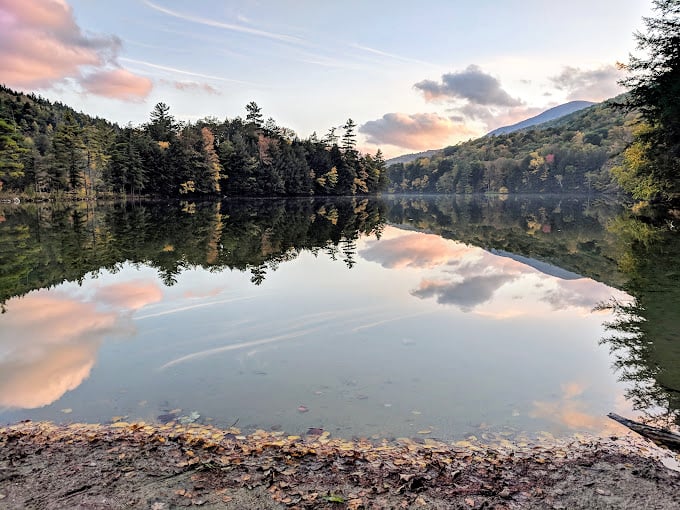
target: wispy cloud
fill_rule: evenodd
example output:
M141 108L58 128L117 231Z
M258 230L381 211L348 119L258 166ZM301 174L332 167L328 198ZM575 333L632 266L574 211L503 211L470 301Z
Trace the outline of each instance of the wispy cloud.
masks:
M144 66L154 69L177 74L226 82L250 85L256 85L256 84L240 80L232 79L195 72L177 68L156 64L150 62L134 59L126 58L124 57L119 60L126 62Z
M180 91L195 91L202 92L213 95L221 95L222 93L217 89L209 84L205 82L189 81L182 81L168 80L162 79L160 83L165 83Z
M195 23L213 27L270 39L289 43L298 44L306 42L303 39L293 36L271 32L236 24L223 22L179 12L160 6L147 0L144 0L144 4L157 11L176 18Z
M438 65L433 63L411 58L387 52L381 50L358 44L354 43L350 45L351 47L379 56L410 63L415 63L427 66L438 67Z

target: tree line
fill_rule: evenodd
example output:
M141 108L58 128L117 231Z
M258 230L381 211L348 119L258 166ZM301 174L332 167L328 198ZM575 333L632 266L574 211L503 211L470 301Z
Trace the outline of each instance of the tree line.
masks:
M321 139L315 134L303 141L289 128L278 126L272 118L264 120L260 107L254 101L247 104L245 118L224 119L206 118L193 123L177 121L166 104L158 103L154 108L147 123L137 127L130 125L124 127L74 111L61 103L53 103L32 94L26 95L0 87L0 189L34 192L69 192L85 196L103 192L131 195L182 196L192 195L251 196L367 195L382 191L387 187L386 166L380 149L375 155L359 153L356 147L356 124L350 119L342 126L339 135L333 127Z

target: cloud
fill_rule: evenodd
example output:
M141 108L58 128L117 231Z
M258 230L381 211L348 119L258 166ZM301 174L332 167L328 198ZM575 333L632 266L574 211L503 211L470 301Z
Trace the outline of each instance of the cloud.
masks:
M519 106L523 104L521 100L510 96L501 86L500 81L489 74L484 73L477 65L470 65L463 71L444 74L440 83L430 80L424 80L415 84L414 87L422 92L427 101L440 100L451 100L462 99L466 100L471 104L490 106Z
M181 81L175 81L171 83L177 90L186 91L195 91L202 92L213 95L221 95L221 92L207 83L203 82Z
M447 117L443 117L433 113L418 113L414 114L396 113L387 113L380 119L369 121L362 125L358 131L366 135L368 143L379 145L388 144L410 149L421 150L443 146L453 136L463 137L473 135L473 131L461 124L456 123Z
M559 75L550 78L550 81L560 90L568 92L567 100L588 100L598 102L610 98L619 94L624 90L616 81L622 78L621 73L614 65L606 65L597 69L585 70L575 67L565 67Z
M199 24L247 34L280 41L284 42L300 44L305 42L297 37L265 31L241 25L232 24L182 13L163 7L146 0L144 0L144 4L157 11L172 17Z
M90 93L102 96L129 101L139 101L146 97L150 93L153 86L151 81L147 78L138 76L124 69L113 69L96 72L82 78L80 83L84 90Z
M0 0L0 75L6 85L19 88L48 88L68 78L74 79L78 83L89 83L92 90L84 89L93 93L120 99L120 88L98 88L100 73L117 71L116 77L120 83L125 78L127 91L125 99L145 97L150 83L118 68L116 60L121 46L121 40L115 36L86 35L76 23L71 7L63 0ZM86 78L83 69L90 70L90 75ZM133 78L140 80L133 86Z
M167 72L168 73L177 74L219 81L251 85L256 85L254 83L211 75L189 71L187 70L161 65L145 61L127 58L120 58L121 61L145 66L154 69Z

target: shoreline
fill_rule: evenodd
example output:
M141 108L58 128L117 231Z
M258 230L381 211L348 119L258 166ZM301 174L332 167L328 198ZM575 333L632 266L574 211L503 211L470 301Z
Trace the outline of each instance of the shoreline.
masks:
M663 463L677 467L680 457L622 429L622 435L605 438L586 436L522 445L506 441L493 444L465 441L445 443L429 439L381 441L335 439L319 428L304 436L289 436L282 432L257 431L245 436L236 428L222 429L204 425L130 423L57 425L49 422L23 422L0 428L0 506L6 508L169 509L187 507L219 509L254 508L274 509L349 508L499 508L676 508L680 506L680 472L666 468Z

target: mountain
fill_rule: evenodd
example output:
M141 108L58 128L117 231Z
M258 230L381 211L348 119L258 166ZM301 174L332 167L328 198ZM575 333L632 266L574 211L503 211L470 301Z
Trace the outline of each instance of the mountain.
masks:
M493 136L510 133L560 118L570 114L597 104L597 103L586 101L572 101L547 110L538 115L509 126L500 127L488 133L487 136Z
M554 193L558 194L613 193L621 191L611 170L621 163L622 153L630 145L639 113L617 107L624 99L620 96L531 127L493 136L486 136L445 148L426 158L420 158L408 163L399 163L388 166L389 193Z
M442 149L434 149L416 153L412 153L403 155L389 159L385 161L386 166L401 163L408 163L417 159L431 157L437 153Z

